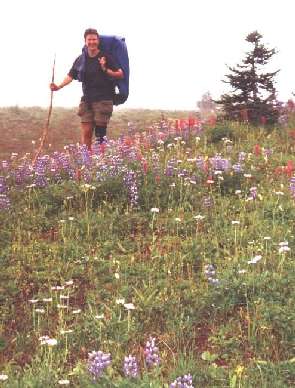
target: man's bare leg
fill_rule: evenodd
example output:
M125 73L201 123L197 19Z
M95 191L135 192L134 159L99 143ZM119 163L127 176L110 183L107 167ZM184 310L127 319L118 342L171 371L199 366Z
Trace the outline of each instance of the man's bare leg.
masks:
M93 129L93 123L91 122L87 123L81 123L81 143L86 145L89 151L90 150L91 150L92 139Z

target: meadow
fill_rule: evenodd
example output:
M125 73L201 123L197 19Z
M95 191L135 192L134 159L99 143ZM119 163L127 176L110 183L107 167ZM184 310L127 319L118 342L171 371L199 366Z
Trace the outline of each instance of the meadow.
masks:
M139 112L130 119L128 112L122 111L112 125L112 136L104 146L95 145L91 153L77 144L72 131L67 126L69 116L59 115L65 132L48 147L33 166L36 129L15 131L15 138L22 134L26 141L18 150L5 149L0 167L0 261L1 265L0 280L0 385L4 387L56 387L64 385L75 387L184 387L290 387L295 385L294 334L295 330L294 287L295 147L294 120L274 128L252 127L244 123L187 120L183 113Z

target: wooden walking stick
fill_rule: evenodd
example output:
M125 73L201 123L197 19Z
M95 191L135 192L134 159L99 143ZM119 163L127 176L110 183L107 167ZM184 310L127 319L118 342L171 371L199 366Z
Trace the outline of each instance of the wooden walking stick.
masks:
M51 89L50 102L46 125L43 131L42 137L41 140L40 145L33 160L32 165L34 166L42 150L48 135L48 133L50 121L52 110L53 95L53 91ZM54 58L52 72L52 76L51 83L54 83L55 71L55 67L56 55L54 55Z

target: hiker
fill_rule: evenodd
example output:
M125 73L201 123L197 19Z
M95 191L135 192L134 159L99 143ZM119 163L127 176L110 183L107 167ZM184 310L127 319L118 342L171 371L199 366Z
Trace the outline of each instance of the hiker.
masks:
M56 91L71 83L73 79L82 81L83 96L79 105L78 114L81 119L81 142L86 145L89 150L91 150L92 136L94 130L97 141L102 144L106 135L107 126L113 111L113 98L115 91L114 79L123 79L124 75L123 70L116 65L113 58L108 54L103 52L100 48L100 40L99 35L96 29L89 28L84 32L85 47L84 53L77 58L65 79L58 85L54 83L50 83L50 90Z

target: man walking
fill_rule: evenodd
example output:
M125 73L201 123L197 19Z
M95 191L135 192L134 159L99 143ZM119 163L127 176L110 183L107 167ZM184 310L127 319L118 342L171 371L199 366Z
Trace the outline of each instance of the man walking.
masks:
M115 92L114 79L124 79L124 74L122 69L117 66L111 56L101 50L99 45L100 41L97 30L89 28L84 32L85 46L84 53L77 58L65 79L58 85L54 83L50 83L50 90L57 91L71 83L73 79L82 81L82 85L83 95L79 107L78 114L81 119L81 143L86 145L89 150L91 149L93 130L95 131L95 136L99 143L103 143L109 121L113 111L113 99Z

